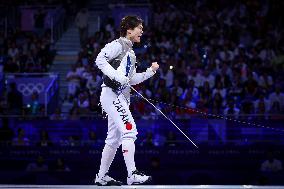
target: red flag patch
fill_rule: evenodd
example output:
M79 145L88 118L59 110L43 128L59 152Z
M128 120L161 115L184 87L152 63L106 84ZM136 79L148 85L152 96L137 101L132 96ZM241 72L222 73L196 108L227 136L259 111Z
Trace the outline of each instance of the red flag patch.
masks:
M131 130L132 128L132 124L129 122L126 123L126 128L127 130Z

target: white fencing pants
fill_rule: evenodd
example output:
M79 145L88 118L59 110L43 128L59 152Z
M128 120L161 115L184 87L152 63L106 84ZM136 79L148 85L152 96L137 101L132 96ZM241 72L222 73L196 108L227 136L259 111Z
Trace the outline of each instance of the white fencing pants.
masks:
M137 137L135 136L138 134L134 120L131 113L129 109L129 104L128 104L126 99L122 93L118 97L117 94L113 92L111 88L107 87L103 87L101 95L100 100L103 110L107 113L108 117L108 130L107 137L105 143L112 147L116 149L117 148L121 145L123 139L131 140L135 141Z

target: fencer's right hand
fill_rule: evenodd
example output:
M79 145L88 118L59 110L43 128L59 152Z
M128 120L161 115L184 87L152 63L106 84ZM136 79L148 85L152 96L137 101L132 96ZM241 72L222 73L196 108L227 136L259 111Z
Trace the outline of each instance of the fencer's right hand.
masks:
M117 72L114 77L114 80L118 81L121 85L123 85L128 84L130 80L128 80L130 79L122 74L124 73L121 73Z

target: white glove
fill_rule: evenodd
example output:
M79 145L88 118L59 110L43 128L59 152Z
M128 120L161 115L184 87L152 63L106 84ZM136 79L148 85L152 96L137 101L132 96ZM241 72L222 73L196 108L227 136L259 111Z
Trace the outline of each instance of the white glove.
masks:
M117 71L114 76L114 80L118 81L121 85L123 85L128 84L130 80L129 79L129 78L123 75L123 73Z

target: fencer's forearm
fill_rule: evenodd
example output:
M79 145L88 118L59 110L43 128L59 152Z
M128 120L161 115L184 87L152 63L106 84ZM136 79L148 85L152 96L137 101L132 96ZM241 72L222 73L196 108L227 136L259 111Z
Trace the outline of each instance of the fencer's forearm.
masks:
M148 79L153 76L156 72L153 71L152 68L148 68L145 72L139 73L134 73L134 74L130 80L130 85L136 85Z

